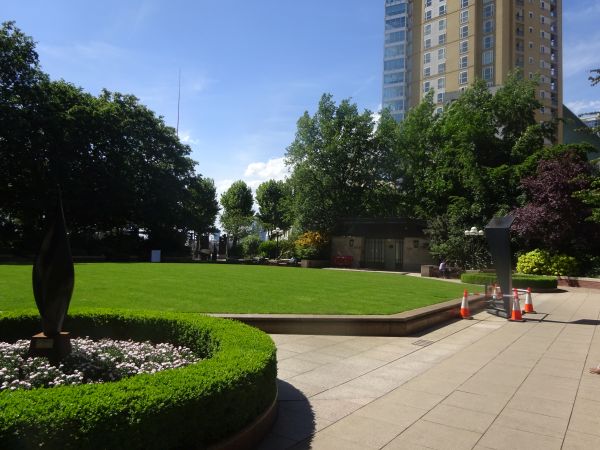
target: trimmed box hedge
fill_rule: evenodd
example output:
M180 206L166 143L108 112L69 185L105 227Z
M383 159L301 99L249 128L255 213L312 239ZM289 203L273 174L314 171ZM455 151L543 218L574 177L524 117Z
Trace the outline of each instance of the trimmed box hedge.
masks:
M116 382L29 390L3 391L0 395L0 449L140 449L205 448L236 433L266 411L276 398L276 348L270 337L261 331L237 322L191 314L96 311L69 315L63 328L75 337L82 336L171 343L187 346L205 360L181 368L134 376ZM36 314L2 313L0 317L0 340L10 342L32 336L40 330L40 320Z
M512 274L512 283L514 288L521 289L525 289L529 288L534 289L556 289L558 281L556 277L522 274ZM497 277L495 273L488 273L481 272L477 273L463 273L460 280L464 283L484 285L489 285L497 282Z

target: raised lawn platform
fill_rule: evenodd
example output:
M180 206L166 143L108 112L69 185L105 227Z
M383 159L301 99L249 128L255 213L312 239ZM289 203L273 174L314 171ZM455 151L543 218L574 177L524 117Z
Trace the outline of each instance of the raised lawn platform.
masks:
M460 318L461 298L391 315L371 315L367 316L345 315L288 315L274 314L270 315L262 314L218 314L213 316L224 318L234 319L255 327L267 333L280 334L344 335L357 336L407 336L452 320ZM485 308L485 300L484 295L469 295L469 306L472 313L477 312Z
M441 303L462 297L463 288L473 292L481 291L481 286L456 284L434 279L422 279L398 274L304 269L299 268L240 265L202 264L96 263L75 265L75 286L70 310L99 307L138 310L243 314L390 315ZM9 311L35 307L31 286L31 265L0 265L0 311Z

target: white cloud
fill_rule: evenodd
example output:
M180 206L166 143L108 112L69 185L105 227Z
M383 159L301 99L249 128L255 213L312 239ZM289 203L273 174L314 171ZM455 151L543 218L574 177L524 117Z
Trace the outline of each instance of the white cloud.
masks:
M373 129L377 130L381 117L382 104L379 104L374 110L374 111L371 116L372 116L372 120L373 120L375 124L375 128Z
M589 101L582 100L576 101L566 103L567 107L576 114L581 114L587 112L594 112L600 110L600 100L595 100Z
M215 180L215 185L217 193L217 198L220 202L220 198L223 193L229 189L235 180L231 179L224 179L220 180Z
M249 164L246 169L244 175L246 177L253 178L257 178L263 181L265 181L269 179L282 180L288 176L288 169L285 165L285 157L280 157L282 158L270 159L266 162L254 162Z
M200 144L200 140L192 138L191 135L190 131L186 130L187 131L180 131L179 134L179 138L182 143L192 146L197 146Z

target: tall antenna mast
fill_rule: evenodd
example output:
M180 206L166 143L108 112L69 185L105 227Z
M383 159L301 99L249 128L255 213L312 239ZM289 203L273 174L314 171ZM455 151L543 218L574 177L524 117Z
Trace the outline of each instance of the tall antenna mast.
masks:
M178 92L177 113L177 118L176 131L177 137L179 136L178 131L179 127L180 111L180 104L181 84L181 70L179 67L178 78Z

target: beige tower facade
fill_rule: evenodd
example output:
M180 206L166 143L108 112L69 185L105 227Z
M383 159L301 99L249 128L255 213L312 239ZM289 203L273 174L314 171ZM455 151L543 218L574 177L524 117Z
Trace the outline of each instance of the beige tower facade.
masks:
M542 106L537 113L538 121L548 121L562 117L562 9L561 0L414 0L407 2L407 15L406 78L405 101L407 109L418 104L429 90L434 89L434 101L442 108L444 104L455 99L477 78L483 79L492 91L504 84L509 73L518 66L526 77L539 79L537 96ZM393 17L388 17L387 12L398 0L386 0L386 26ZM562 133L559 128L558 141L562 140ZM387 28L386 34L395 30Z

